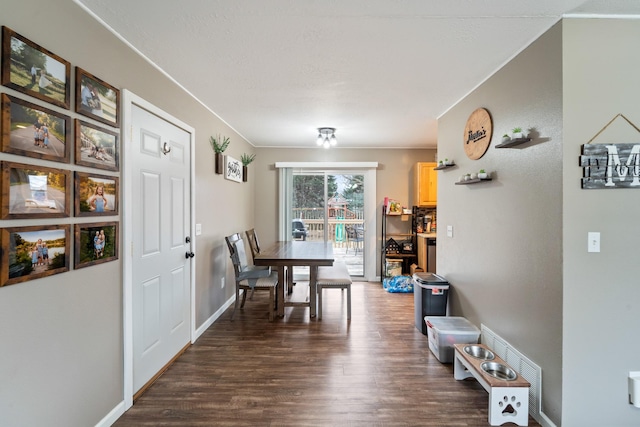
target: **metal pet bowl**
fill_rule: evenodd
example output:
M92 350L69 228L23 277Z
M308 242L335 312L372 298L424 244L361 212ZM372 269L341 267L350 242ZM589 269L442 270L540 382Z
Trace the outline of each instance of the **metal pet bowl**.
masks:
M512 381L517 379L517 373L512 369L507 366L497 362L483 362L481 365L481 369L488 374L496 378L501 380Z
M487 360L492 360L495 358L495 354L491 351L483 347L476 345L468 345L463 348L464 352L473 357L478 359Z

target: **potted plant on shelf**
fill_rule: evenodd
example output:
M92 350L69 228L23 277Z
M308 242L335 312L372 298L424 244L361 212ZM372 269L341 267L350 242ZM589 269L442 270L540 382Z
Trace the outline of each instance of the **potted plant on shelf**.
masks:
M453 165L453 160L449 160L448 158L445 158L444 163L445 165L449 166Z
M519 139L523 138L523 132L521 127L515 127L512 129L512 133L513 139Z
M483 180L488 178L488 175L484 169L481 169L477 175L479 179Z
M506 143L510 141L511 139L511 138L508 134L504 134L502 137L502 143Z
M254 154L249 155L245 153L243 153L240 159L243 165L243 182L247 182L248 176L248 165L254 161L256 155Z
M216 137L212 136L210 138L210 143L214 151L215 161L215 174L222 174L224 167L224 161L222 153L227 149L230 143L230 138L226 137L227 136L223 137L218 134Z

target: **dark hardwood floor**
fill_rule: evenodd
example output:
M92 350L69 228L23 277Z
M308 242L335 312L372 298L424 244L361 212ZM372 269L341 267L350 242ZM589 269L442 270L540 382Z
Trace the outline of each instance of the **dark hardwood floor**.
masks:
M352 320L346 321L346 295L335 289L325 289L323 320L309 320L308 308L298 307L287 308L285 318L269 323L267 317L268 293L256 292L253 301L247 300L244 310L236 312L235 321L228 321L232 307L206 331L135 403L114 425L119 427L140 426L488 426L488 394L476 380L454 381L452 364L441 364L429 350L427 337L415 328L413 294L386 293L379 283L355 282L352 287ZM298 282L294 295L304 291L305 283ZM529 426L540 426L530 417Z

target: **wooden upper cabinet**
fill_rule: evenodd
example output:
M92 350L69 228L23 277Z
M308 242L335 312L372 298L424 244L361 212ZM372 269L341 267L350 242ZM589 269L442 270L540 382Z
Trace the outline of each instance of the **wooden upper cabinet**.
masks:
M417 162L415 168L415 204L418 206L437 206L437 171L433 169L438 166L436 162Z

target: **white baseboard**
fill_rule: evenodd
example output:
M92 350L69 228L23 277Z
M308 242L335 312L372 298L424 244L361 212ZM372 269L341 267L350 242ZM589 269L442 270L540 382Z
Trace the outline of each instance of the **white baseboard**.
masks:
M115 407L101 420L97 423L95 427L108 427L113 425L126 411L124 399Z
M537 420L541 425L543 427L556 427L556 426L542 411L539 413L539 417Z
M235 303L235 294L228 300L227 300L223 306L210 316L210 318L205 321L200 327L196 329L192 335L192 344L219 318L221 317L228 307Z

